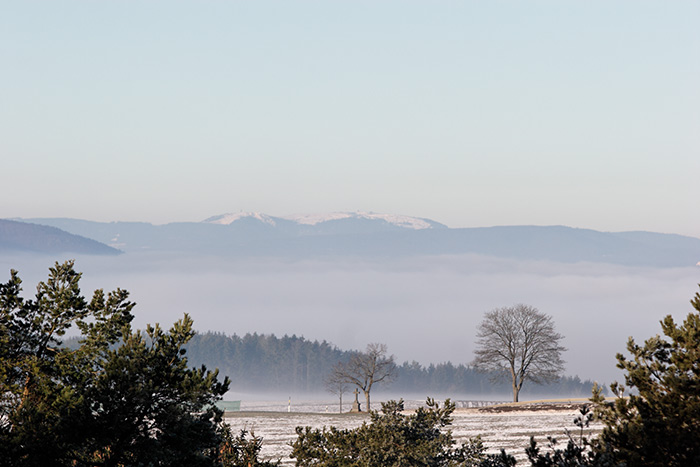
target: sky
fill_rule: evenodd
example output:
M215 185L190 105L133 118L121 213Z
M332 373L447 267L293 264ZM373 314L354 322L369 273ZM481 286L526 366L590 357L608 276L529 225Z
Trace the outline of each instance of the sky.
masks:
M700 236L697 208L700 164L700 3L689 1L401 1L39 1L0 1L0 185L0 217L69 217L101 221L194 222L225 212L258 211L273 215L357 210L426 217L453 227L530 224L573 226L607 231L644 230Z

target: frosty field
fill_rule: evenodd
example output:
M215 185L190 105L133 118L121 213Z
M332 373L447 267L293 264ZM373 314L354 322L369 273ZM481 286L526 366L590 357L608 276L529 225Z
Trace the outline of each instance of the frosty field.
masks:
M452 432L458 443L480 435L489 452L496 453L503 449L521 461L525 458L524 451L529 442L530 436L535 436L544 448L547 442L546 437L553 436L565 443L567 429L575 435L579 434L578 428L572 423L578 413L576 409L536 411L516 411L501 413L484 413L475 408L458 408L453 415ZM286 403L256 402L242 402L241 412L228 412L225 417L235 434L242 429L254 432L256 436L263 437L262 457L266 459L280 459L284 465L294 465L294 460L289 457L291 450L289 443L296 439L295 430L297 426L352 428L359 426L369 418L366 414L337 414L337 403L303 403L293 404L290 408ZM425 403L421 401L406 401L407 412ZM586 434L599 432L600 426L592 426L586 430Z

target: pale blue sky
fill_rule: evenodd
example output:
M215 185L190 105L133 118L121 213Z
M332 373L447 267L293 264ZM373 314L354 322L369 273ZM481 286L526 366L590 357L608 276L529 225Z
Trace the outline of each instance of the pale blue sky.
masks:
M698 205L700 195L700 2L690 1L264 1L0 1L0 217L72 217L96 220L198 221L215 214L243 210L279 215L344 210L362 210L427 217L454 227L518 224L560 224L604 230L648 230L700 236Z

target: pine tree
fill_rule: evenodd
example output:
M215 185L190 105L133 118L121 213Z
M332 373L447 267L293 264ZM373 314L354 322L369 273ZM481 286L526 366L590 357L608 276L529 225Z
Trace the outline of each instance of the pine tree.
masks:
M81 275L73 270L73 261L51 267L48 281L39 283L35 299L25 300L20 296L22 282L14 270L8 283L0 285L0 378L0 458L5 466L37 466L216 465L221 436L219 424L221 412L212 406L227 391L229 380L218 381L217 371L188 368L183 346L193 337L192 320L186 315L166 333L158 326L148 326L145 333L131 329L133 303L128 301L128 292L119 289L106 295L97 289L89 303L80 293L79 282ZM69 348L61 345L61 337L74 326L81 334L77 347Z
M627 398L622 398L625 388L617 383L611 386L612 391L619 396L612 406L604 404L601 396L597 397L598 413L606 425L599 439L599 450L607 453L626 465L645 466L659 465L672 466L700 465L700 294L696 293L691 303L696 311L689 313L680 327L669 314L661 322L664 338L657 335L649 339L641 347L631 338L626 346L632 358L617 354L618 367L626 371L625 379L628 386L635 389Z

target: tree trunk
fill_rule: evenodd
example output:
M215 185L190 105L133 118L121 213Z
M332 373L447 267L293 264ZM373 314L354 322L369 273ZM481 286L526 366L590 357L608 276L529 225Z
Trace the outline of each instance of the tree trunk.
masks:
M522 384L518 384L518 381L516 376L513 372L512 380L513 400L514 403L519 401L519 392L521 388Z
M366 405L366 412L369 412L370 410L370 391L368 390L365 391Z
M518 384L518 378L514 367L512 363L511 364L511 368L510 368L512 380L513 400L514 403L519 401L519 393L521 385L522 384Z

